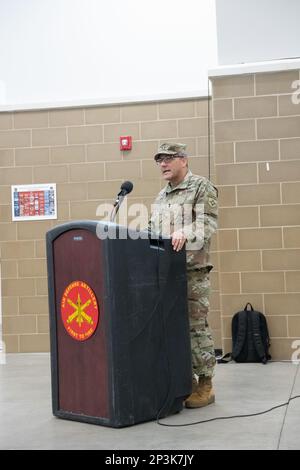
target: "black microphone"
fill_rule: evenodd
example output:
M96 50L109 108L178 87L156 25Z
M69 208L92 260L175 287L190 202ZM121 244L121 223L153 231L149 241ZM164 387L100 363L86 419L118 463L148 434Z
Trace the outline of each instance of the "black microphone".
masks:
M113 209L110 217L110 221L113 221L125 196L131 192L133 188L133 186L132 182L128 181L125 181L121 186L121 191L118 193L117 198L113 206Z
M131 192L133 188L133 186L132 182L129 181L125 181L121 186L121 190L118 194L118 196L125 196Z

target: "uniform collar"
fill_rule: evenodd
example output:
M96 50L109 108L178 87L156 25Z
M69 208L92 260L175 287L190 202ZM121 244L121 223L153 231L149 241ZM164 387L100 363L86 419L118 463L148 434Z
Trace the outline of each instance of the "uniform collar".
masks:
M188 187L189 181L191 176L193 176L192 172L189 169L185 177L182 182L177 185L176 187L172 187L170 183L168 183L165 189L166 194L178 189L185 189Z

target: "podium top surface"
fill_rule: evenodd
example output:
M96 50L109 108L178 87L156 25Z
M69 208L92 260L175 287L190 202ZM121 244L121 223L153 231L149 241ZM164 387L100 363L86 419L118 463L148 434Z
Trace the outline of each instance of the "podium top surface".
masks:
M127 226L116 224L115 222L98 220L75 220L58 225L46 232L46 238L49 243L54 240L61 234L70 230L83 229L88 230L96 234L99 239L119 239L130 238L135 240L138 239L146 239L153 238L162 240L163 239L169 239L168 237L164 237L151 233L147 230L134 230Z

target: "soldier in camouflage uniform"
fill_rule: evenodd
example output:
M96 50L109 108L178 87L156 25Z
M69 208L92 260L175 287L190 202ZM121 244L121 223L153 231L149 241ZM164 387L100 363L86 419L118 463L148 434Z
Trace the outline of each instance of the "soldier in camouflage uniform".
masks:
M211 237L217 228L217 190L207 178L195 175L189 171L185 144L164 143L160 147L158 152L154 157L161 170L163 177L169 184L160 192L154 204L149 227L152 232L171 237L174 250L179 251L186 243L188 294L188 300L193 374L193 388L192 393L185 402L186 407L191 408L202 407L214 402L215 398L212 386L212 380L214 368L216 362L213 342L207 319L209 307L209 298L210 288L209 273L213 266L209 260L209 253Z

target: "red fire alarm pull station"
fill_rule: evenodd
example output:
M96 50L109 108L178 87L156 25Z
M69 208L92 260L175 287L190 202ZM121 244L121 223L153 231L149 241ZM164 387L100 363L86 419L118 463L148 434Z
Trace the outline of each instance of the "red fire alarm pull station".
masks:
M132 148L132 137L130 136L121 136L120 139L120 150L124 151L125 150L131 150Z

